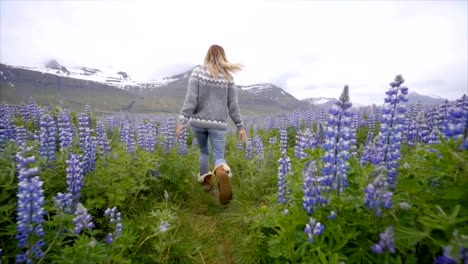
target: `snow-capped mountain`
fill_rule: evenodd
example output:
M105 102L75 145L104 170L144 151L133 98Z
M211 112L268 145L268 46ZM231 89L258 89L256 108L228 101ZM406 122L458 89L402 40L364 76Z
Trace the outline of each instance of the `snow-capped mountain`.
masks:
M291 109L307 107L309 105L303 102L302 102L296 98L292 95L281 88L273 84L269 83L259 83L261 84L243 85L238 85L239 89L253 95L258 98L262 98L264 100L270 100L278 103L282 107L286 109Z
M311 104L314 105L319 106L317 105L322 105L330 103L333 103L338 100L334 98L322 97L311 97L313 98L308 98L301 100L303 101Z
M435 95L423 95L419 94L416 92L410 92L408 95L408 102L405 104L419 104L417 103L424 105L431 105L443 103L446 99L443 98Z
M71 66L67 67L59 63L55 60L51 60L43 65L31 66L15 66L7 65L10 67L23 69L40 72L44 74L46 73L64 77L72 78L77 79L99 83L109 85L122 89L126 90L142 86L139 83L131 79L130 75L124 71L118 71L110 69L104 70L89 67L81 66Z

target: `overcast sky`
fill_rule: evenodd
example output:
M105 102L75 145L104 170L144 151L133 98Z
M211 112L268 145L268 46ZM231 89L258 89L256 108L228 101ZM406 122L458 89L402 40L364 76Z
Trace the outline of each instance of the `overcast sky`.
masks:
M0 1L0 62L15 65L37 65L52 57L65 66L79 65L125 71L135 80L153 79L185 69L190 65L201 64L210 44L218 44L224 47L229 61L245 64L244 70L235 76L237 84L247 84L269 82L276 84L300 99L310 97L338 97L344 85L349 84L352 103L382 103L389 82L398 74L402 74L410 91L452 99L456 99L468 91L468 1L331 1L155 1Z

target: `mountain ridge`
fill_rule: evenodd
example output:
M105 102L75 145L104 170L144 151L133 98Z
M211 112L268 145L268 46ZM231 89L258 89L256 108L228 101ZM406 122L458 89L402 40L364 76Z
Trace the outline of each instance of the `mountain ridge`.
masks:
M129 92L130 97L137 98L141 98L132 103L132 108L138 109L142 111L150 111L150 109L159 109L152 104L166 105L165 111L175 111L175 107L170 107L167 105L180 105L184 98L191 71L200 65L193 65L187 70L164 77L158 80L146 81L133 81L127 71L120 71L107 72L100 69L82 66L66 67L54 60L51 60L42 67L15 66L11 65L1 64L3 68L16 69L20 69L28 71L36 71L44 76L49 75L48 79L57 78L57 85L60 85L59 79L63 78L76 79L75 83L80 81L85 81L84 86L94 85L100 87L108 85ZM315 107L330 107L338 99L326 97L313 97L300 100L277 85L270 83L255 83L247 85L237 85L239 96L243 98L239 102L250 113L274 111L289 111L300 108ZM438 97L433 97L419 94L415 92L410 92L409 97L409 103L434 104L442 103L445 99ZM1 72L0 78L4 85L16 86L11 80L7 81L7 73ZM40 82L41 77L37 77L36 82ZM161 100L165 97L168 100Z

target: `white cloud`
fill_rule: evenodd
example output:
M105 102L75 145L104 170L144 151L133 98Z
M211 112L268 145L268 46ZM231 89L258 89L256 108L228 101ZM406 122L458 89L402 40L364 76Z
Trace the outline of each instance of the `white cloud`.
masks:
M350 84L351 99L357 103L372 102L379 103L383 101L384 91L396 74L403 74L410 90L454 99L467 92L468 81L467 42L468 36L467 3L462 1L423 2L389 1L198 1L56 1L48 2L2 1L0 5L0 62L27 65L41 62L52 56L62 63L125 70L134 78L149 79L164 74L180 65L200 64L209 45L216 43L224 47L230 60L244 64L244 71L238 74L236 80L239 84L274 82L298 98L314 96L338 97L344 84ZM311 85L318 89L303 89Z

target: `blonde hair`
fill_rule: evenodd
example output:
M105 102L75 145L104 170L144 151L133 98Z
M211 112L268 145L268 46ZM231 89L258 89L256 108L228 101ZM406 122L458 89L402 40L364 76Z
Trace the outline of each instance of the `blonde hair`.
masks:
M241 64L236 64L228 62L224 50L221 46L217 45L212 45L208 50L204 60L204 64L209 70L213 78L217 80L219 71L227 80L233 80L231 73L235 73L241 70L242 66Z

